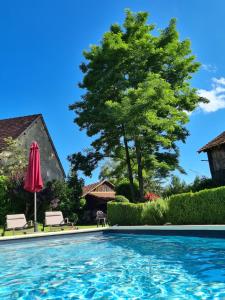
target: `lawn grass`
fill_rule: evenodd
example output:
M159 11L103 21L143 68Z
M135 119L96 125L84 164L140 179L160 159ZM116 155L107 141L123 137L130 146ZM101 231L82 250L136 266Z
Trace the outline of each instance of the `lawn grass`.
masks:
M23 235L24 233L29 234L33 233L35 229L31 228L30 229L14 231L14 233L13 235L13 231L7 231L5 232L5 236L21 235L21 234ZM73 226L64 226L63 228L64 230L68 230L75 229L75 228L82 229L86 229L97 228L97 225L95 224L93 225L77 225L73 228L71 227ZM62 228L58 227L46 227L44 231L45 232L53 232L62 231ZM38 224L38 230L41 234L43 228L42 224ZM1 225L0 227L0 236L1 238L3 232L3 228Z

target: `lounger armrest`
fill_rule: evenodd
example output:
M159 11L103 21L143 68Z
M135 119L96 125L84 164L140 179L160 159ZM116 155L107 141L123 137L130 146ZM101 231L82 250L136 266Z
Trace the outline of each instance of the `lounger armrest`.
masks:
M74 226L74 222L72 222L68 219L70 218L65 218L64 220L64 224L67 225Z
M33 222L34 221L30 220L23 226L24 229L28 227L33 227Z
M29 227L33 227L34 225L33 220L29 220L27 223L27 224Z

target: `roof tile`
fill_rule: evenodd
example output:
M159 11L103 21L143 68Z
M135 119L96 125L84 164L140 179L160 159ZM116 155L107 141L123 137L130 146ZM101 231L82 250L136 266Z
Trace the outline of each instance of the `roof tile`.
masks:
M11 137L14 139L18 138L31 124L32 122L40 116L42 116L39 114L35 114L37 115L32 115L20 117L5 119L0 120L0 151L4 149L5 145L4 139L10 137Z

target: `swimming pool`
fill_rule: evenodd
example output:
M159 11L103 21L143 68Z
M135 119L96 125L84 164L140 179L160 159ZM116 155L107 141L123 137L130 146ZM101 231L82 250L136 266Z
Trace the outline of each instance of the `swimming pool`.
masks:
M186 237L109 233L91 233L51 239L37 239L30 241L0 245L0 299L112 299L223 299L225 295L225 239Z

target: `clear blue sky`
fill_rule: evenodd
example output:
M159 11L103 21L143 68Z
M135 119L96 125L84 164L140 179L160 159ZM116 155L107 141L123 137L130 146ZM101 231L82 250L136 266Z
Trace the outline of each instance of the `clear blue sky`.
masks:
M207 162L202 162L206 155L198 155L196 151L207 142L225 129L225 41L224 36L225 20L224 16L225 6L225 0L169 0L138 0L134 1L104 0L70 0L32 0L15 0L0 2L0 118L5 118L39 113L43 114L48 127L66 171L68 171L67 155L88 147L90 140L73 123L74 113L68 110L68 105L79 99L82 92L77 86L82 75L78 67L82 60L82 50L88 49L89 45L98 43L102 35L113 22L123 22L125 8L129 8L134 11L148 11L150 15L150 21L154 23L160 28L164 28L172 17L176 17L181 38L190 38L192 42L192 48L198 59L203 65L199 73L194 76L193 85L200 90L201 95L207 95L211 101L210 105L203 107L192 114L189 125L190 135L185 144L181 146L181 164L189 175L183 177L187 182L192 181L196 174L209 176L209 170ZM98 178L98 169L91 179L87 179L86 182L92 182Z

